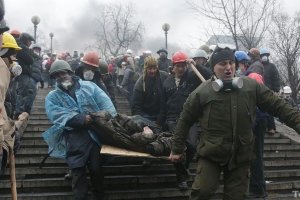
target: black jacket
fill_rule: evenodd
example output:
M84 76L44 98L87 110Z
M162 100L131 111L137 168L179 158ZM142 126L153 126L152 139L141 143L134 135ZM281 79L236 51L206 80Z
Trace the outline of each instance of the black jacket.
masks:
M22 48L21 50L17 52L16 59L17 57L18 62L22 68L22 74L25 74L31 76L32 68L31 70L32 66L31 66L33 63L34 62L33 55L32 51L26 45L21 42L19 42L19 46Z
M263 62L264 70L264 81L265 85L271 89L271 90L275 92L279 92L280 88L280 76L278 71L276 67L273 63L267 62Z
M161 118L161 114L162 110L161 107L163 99L162 85L164 81L168 76L168 74L167 73L163 71L159 71L159 72L156 77L152 78L141 76L136 83L134 87L133 96L133 106L132 111L134 115L140 115L148 119L150 119L159 123L162 123L163 119ZM145 83L145 91L144 88L144 81Z

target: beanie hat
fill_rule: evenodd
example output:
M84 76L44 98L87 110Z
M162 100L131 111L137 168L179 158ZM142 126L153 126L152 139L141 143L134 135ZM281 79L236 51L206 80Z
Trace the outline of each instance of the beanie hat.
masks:
M152 56L147 56L145 59L144 64L143 79L143 89L144 93L146 90L145 81L147 71L146 73L146 71L148 67L156 67L158 70L158 63L156 58Z
M218 63L225 60L230 60L235 61L235 59L234 52L231 50L226 48L224 49L216 49L213 53L211 57L211 66L212 68Z

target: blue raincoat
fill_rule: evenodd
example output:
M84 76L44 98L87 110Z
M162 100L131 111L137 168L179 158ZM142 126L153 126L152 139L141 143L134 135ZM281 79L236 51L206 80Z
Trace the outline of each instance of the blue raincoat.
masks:
M75 163L76 167L80 167L80 165L84 165L84 160L78 157L84 157L85 151L83 148L88 148L90 145L88 140L96 142L99 146L101 144L94 133L86 128L78 128L68 126L67 122L73 118L78 118L78 125L83 125L84 123L84 116L88 114L92 112L97 112L102 110L106 110L114 117L117 113L109 97L95 83L88 81L84 81L80 80L75 80L77 83L75 93L76 100L58 87L47 95L45 102L46 112L50 121L53 123L53 126L43 133L43 137L49 147L49 151L50 156L58 158L64 158L73 157L72 163ZM68 144L68 138L72 138L73 136L72 144ZM73 144L71 156L67 154L71 147ZM83 117L74 117L76 116L83 116ZM76 154L77 158L73 155Z

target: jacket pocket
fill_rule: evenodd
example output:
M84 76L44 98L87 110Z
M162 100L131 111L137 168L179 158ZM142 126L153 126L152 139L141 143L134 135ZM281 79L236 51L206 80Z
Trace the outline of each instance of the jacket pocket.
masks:
M251 135L246 137L239 136L237 152L236 153L236 163L238 164L242 163L249 162L254 158L254 141L255 143L254 137L255 136Z

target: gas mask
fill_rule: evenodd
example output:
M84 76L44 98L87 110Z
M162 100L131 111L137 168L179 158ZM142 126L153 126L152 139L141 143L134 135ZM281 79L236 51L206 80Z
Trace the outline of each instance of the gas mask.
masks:
M216 80L212 82L212 86L214 91L218 92L222 90L222 91L229 92L236 89L241 89L243 86L243 79L239 77L234 77L234 78L230 80L226 80L222 81L221 79L216 79Z
M14 77L19 76L22 72L22 68L17 62L13 62L10 67L10 71L13 75Z
M94 72L91 70L87 70L89 71L85 71L83 74L84 79L88 81L89 81L93 80L94 76Z
M269 60L268 61L268 56L262 56L261 60L263 61L261 62L268 62Z

